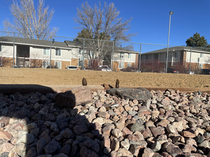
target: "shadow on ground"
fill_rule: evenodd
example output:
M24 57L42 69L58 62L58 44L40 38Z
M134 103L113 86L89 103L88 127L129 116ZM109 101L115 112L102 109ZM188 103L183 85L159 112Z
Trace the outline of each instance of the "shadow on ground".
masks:
M62 156L61 153L62 153L68 156L102 156L104 149L103 138L99 131L93 123L89 123L85 116L77 114L77 110L72 111L70 108L65 108L57 107L54 102L55 94L54 90L48 87L37 85L26 85L0 85L0 134L3 138L0 139L0 147L7 147L6 152L0 152L0 156L5 155L18 156L16 155L30 157L48 154Z

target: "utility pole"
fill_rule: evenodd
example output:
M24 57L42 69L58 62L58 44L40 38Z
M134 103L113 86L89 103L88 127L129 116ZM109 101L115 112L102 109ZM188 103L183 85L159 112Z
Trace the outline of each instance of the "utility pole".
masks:
M170 30L171 16L173 13L171 10L169 13L169 25L168 36L167 49L166 63L166 72L167 74L168 64L168 58L169 44Z

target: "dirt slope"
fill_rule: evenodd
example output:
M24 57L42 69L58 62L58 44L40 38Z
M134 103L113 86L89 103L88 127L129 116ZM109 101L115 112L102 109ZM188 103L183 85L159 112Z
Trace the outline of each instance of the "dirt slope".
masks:
M120 86L127 87L145 87L151 89L160 89L171 88L183 90L187 91L192 90L210 91L210 75L200 75L178 74L151 73L141 73L133 72L135 73L127 72L113 72L91 71L84 71L80 70L76 71L64 69L63 70L53 69L44 69L22 68L0 68L0 84L34 84L52 86L59 88L65 88L75 85L81 85L82 78L86 78L89 85L95 85L99 87L103 83L114 85L116 79L120 79Z

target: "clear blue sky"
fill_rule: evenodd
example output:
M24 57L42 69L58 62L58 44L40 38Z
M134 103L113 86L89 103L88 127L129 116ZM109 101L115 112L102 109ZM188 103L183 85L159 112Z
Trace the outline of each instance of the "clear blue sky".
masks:
M118 10L120 11L120 17L126 20L132 17L131 28L128 33L137 33L139 34L131 38L131 42L142 43L167 44L168 31L169 15L169 11L173 11L174 13L172 16L171 22L170 45L186 45L185 42L187 39L197 32L202 36L206 38L208 43L210 44L210 0L111 0L105 0L108 4L113 2ZM45 0L45 5L49 5L50 8L54 10L54 16L51 22L51 27L58 27L59 29L56 35L63 36L76 37L79 30L74 28L79 25L74 22L73 18L76 17L77 12L76 8L82 6L80 5L86 1L84 0ZM3 28L3 20L8 18L12 22L13 18L10 13L9 8L11 1L9 0L1 0L0 11L0 22L1 20L0 30L4 29ZM97 0L92 0L87 2L92 6L100 1ZM35 0L35 3L38 3L38 0ZM105 1L101 1L102 4Z

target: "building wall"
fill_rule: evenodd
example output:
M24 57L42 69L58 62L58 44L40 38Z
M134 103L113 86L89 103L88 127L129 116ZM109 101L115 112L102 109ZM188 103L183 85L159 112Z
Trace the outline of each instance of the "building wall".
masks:
M30 47L30 51L29 49L30 53L30 59L37 59L41 60L44 59L48 60L49 59L49 55L43 55L44 49L45 48L37 47Z
M85 68L88 67L88 59L84 59L84 66Z
M120 53L114 53L113 56L113 61L117 61L120 62L118 61L131 62L135 62L136 60L136 54L131 54L131 58L128 58L128 53L124 53L123 52L124 56L123 58L120 57Z
M210 65L210 54L206 54L202 53L191 52L191 62L196 63L200 62L198 63L208 64L209 63ZM190 52L186 52L186 62L190 62Z
M191 71L193 71L199 68L199 64L197 63L191 63ZM189 70L190 64L189 62L186 62L185 66L187 70Z
M54 61L62 62L61 63L61 68L64 69L69 65L74 65L78 66L78 60L81 59L80 49L78 48L72 48L71 50L61 49L61 55L59 56L56 55L56 47L52 47L51 50L51 65L54 66ZM50 61L50 54L48 55L44 55L44 48L46 47L30 46L29 49L30 55L29 62L30 66L37 67L42 67L42 64L44 60L46 61ZM124 68L128 67L127 66L127 63L131 63L132 66L138 66L138 62L136 62L136 57L138 57L138 54L131 54L131 58L128 58L129 53L124 53L124 57L122 58L120 58L120 53L115 53L113 56L113 58L116 63L116 69L119 70L119 62L123 62L124 64ZM11 44L2 44L2 50L0 53L5 59L9 57L13 58L13 45ZM88 65L88 60L86 57L84 60L84 66L87 67ZM7 61L9 66L13 66L9 63L12 61ZM15 56L16 57L16 51L17 46L15 46ZM18 59L16 58L15 59L15 61Z
M66 61L70 60L71 58L71 50L61 49L61 54L60 56L56 55L56 49L55 47L51 49L51 60ZM50 58L50 54L48 55L44 55L44 47L30 47L30 58L33 59L42 59L49 60Z
M14 46L14 52L13 49L13 45L11 44L7 44L1 43L1 48L0 55L2 58L2 65L5 67L12 67L13 65L13 52L15 57L16 55L16 46ZM14 66L16 63L16 59L14 59Z
M60 49L61 51L61 55L60 56L56 55L56 49L54 49L56 48L52 49L52 53L51 56L52 60L56 60L60 61L58 60L63 61L67 61L71 59L71 50Z
M131 63L131 67L134 67L135 65L138 66L138 59L135 58L138 57L138 54L131 54L131 58L128 58L129 53L128 55L128 53L123 53L124 55L123 59L120 55L120 53L115 53L113 56L113 70L115 71L119 71L123 68L120 69L119 67L119 63L124 63L124 68L128 68L127 67L128 64L126 63Z
M42 68L42 60L40 59L30 59L30 67L37 67Z
M134 67L134 63L131 63L131 67Z
M203 67L203 69L210 69L210 64L204 64Z
M2 57L2 63L3 67L12 67L13 65L13 58L9 57ZM14 66L15 64L15 59L14 61Z
M13 45L11 44L1 44L1 48L2 48L0 52L0 55L4 57L13 57ZM14 56L16 56L16 45L15 47Z
M120 70L119 65L120 62L115 61L111 62L113 63L113 71L120 71L122 68L121 68ZM124 62L124 67L123 68L128 68L127 67L128 63L129 63L131 62ZM135 63L131 63L131 68L132 67L135 67Z
M78 48L74 48L71 50L69 50L61 49L61 56L57 56L55 47L51 49L51 65L54 66L54 61L62 62L61 63L61 68L64 69L69 65L74 65L78 66L78 59L81 55L79 54L79 50ZM50 55L44 55L44 47L30 46L29 50L30 52L30 59L29 57L30 63L30 67L42 67L42 63L44 60L49 61L50 59ZM3 57L2 63L5 64L2 66L7 66L11 67L13 64L13 45L9 44L3 45L2 43L2 51L0 51L0 55L4 56ZM15 61L17 60L16 55L16 45L15 48ZM85 66L87 66L88 62L86 58L85 61ZM73 57L75 58L72 58Z
M62 61L61 64L61 69L66 69L68 65L69 66L70 65L70 61Z
M161 52L161 53L151 54L142 54L142 61L143 63L146 62L152 61L156 59L155 56L157 54L158 56L157 60L160 62L166 62L166 58L167 54L165 51L165 53ZM169 52L168 57L168 62L173 62L171 61L176 62L180 62L181 51L175 51L177 50Z
M81 54L80 53L80 49L78 48L72 48L71 53L71 58L80 58Z
M139 54L136 54L135 61L135 67L138 68L139 66Z
M113 61L113 69L111 70L115 71L119 71L120 70L119 67L119 62Z
M124 68L127 67L127 62L124 63Z
M71 58L71 65L78 66L78 59L76 58Z
M180 58L180 64L184 65L186 68L186 53L187 55L186 51L182 51Z

